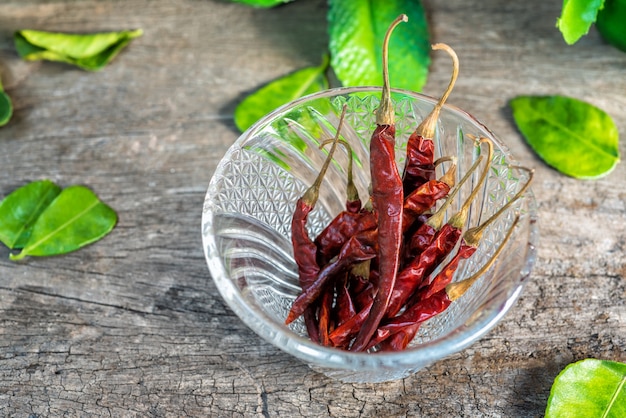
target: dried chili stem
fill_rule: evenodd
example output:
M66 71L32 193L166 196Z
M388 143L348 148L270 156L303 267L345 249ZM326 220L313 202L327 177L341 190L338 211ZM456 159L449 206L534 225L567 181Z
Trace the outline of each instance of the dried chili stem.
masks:
M449 223L453 226L459 228L463 228L467 220L469 209L473 201L484 184L490 167L493 154L493 143L487 138L482 137L479 142L488 144L488 153L486 165L482 172L477 185L472 190L469 197L464 202L461 209L450 219Z
M383 80L382 95L380 105L376 113L376 123L379 125L393 125L395 117L390 96L390 89L388 65L388 45L391 34L395 28L399 23L408 21L408 17L406 14L402 14L393 21L386 32L383 43L382 56L382 64Z
M453 156L449 156L445 157L441 157L434 162L435 167L445 162L450 162L452 163L450 167L446 172L439 180L440 181L446 184L451 188L454 187L456 179L457 158Z
M450 81L448 87L435 105L435 106L428 116L420 123L415 132L425 138L433 138L435 134L435 129L440 112L452 90L458 77L459 69L459 62L458 57L454 50L449 45L442 43L438 43L431 46L433 50L443 50L449 54L453 62L453 69Z
M527 172L529 176L528 180L526 182L514 196L495 213L488 219L480 225L469 229L464 234L464 241L470 245L477 246L486 228L492 223L525 193L529 187L533 179L534 174L534 170L521 166L515 166L511 168L521 169Z
M317 177L314 182L305 193L302 198L305 203L314 206L319 198L319 191L326 172L332 160L332 157L339 141L340 132L343 125L347 107L347 105L344 105L342 111L338 125L335 137L333 140L333 144L323 164Z
M445 290L450 300L453 301L459 298L487 271L491 268L505 247L513 233L513 232L519 221L519 214L514 220L506 235L488 262L470 277L461 281L449 284L446 286Z
M346 198L348 205L352 202L360 202L358 191L354 183L353 178L353 155L352 148L346 140L340 139L339 142L346 150L348 157L347 179L346 192ZM330 139L321 143L319 147L322 148L330 143L334 142L334 139Z
M443 224L444 217L447 210L465 182L470 178L483 160L483 156L481 154L477 159L457 185L453 190L448 196L446 200L438 210L431 216L427 222L427 224L438 230L440 229Z

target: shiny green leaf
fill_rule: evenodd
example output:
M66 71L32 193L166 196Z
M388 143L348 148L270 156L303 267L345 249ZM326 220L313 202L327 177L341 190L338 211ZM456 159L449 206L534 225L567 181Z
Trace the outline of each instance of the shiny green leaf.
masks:
M430 60L430 47L428 27L423 7L420 0L400 0L396 1L380 0L330 0L328 13L331 59L331 65L338 78L344 86L382 86L382 48L385 32L394 19L403 13L409 17L408 22L400 24L394 31L389 41L389 73L391 86L420 92L426 82Z
M561 32L566 43L571 45L578 41L582 36L587 34L591 26L595 22L599 10L603 9L604 0L563 0L561 15L557 20L557 26Z
M11 117L13 112L12 103L9 96L4 92L3 87L1 80L0 81L0 127L1 127L7 124Z
M618 141L619 137L616 125L608 114L598 108L580 100L562 96L520 96L510 102L514 119L519 129L533 150L549 165L569 176L586 179L598 178L609 173L619 161Z
M13 110L11 101L9 96L5 92L0 89L0 127L6 125L12 117Z
M33 224L41 214L48 206L61 192L61 188L49 180L41 180L32 182L15 190L6 197L0 203L0 241L8 247L12 249L23 247L30 237Z
M591 359L587 359L569 365L557 376L552 387L545 414L545 418L588 418L592 417L615 418L621 418L626 417L626 364L616 362Z
M612 45L625 52L626 52L626 1L622 0L606 0L604 7L598 14L596 24L598 30L604 39Z
M88 188L81 186L71 186L66 188L56 197L39 217L32 228L30 239L19 254L11 254L10 259L18 260L26 256L47 256L68 253L100 239L111 231L117 222L117 216L114 210L100 201L96 195Z
M291 101L306 95L314 93L328 88L328 82L324 74L328 64L328 59L325 57L322 64L316 67L308 67L284 76L269 83L245 98L236 108L234 114L234 120L237 127L243 132L264 116L279 107Z
M15 33L14 40L18 54L25 60L45 60L62 62L74 65L86 70L93 71L99 70L107 64L133 39L142 35L142 30L112 32L88 34L77 34L48 32L32 30L22 30Z

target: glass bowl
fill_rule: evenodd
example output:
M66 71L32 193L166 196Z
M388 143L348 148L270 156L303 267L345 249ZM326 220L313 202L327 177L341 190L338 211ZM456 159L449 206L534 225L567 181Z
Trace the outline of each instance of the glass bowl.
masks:
M487 229L476 253L458 268L454 281L467 277L481 268L494 252L518 214L521 219L497 261L460 299L454 301L447 310L424 324L415 339L405 351L355 353L318 345L308 338L302 318L287 326L284 322L291 305L300 290L290 237L290 222L296 201L316 178L327 152L318 148L321 141L334 137L343 105L347 105L346 119L341 134L352 145L354 158L354 180L363 201L367 199L370 181L369 162L369 140L375 126L375 114L380 98L380 88L359 87L333 89L310 95L283 106L265 117L240 136L220 162L209 185L203 209L202 224L203 245L210 273L222 297L243 322L262 338L328 376L346 382L379 382L403 378L438 360L464 349L492 329L517 300L534 263L537 234L535 201L530 189ZM473 227L493 214L520 189L528 179L528 172L519 169L505 145L484 126L465 111L446 104L440 115L435 138L435 157L453 155L458 158L457 181L464 174L482 152L470 135L490 138L494 144L494 152L486 184L479 192L470 210L468 225ZM339 146L321 188L320 197L308 223L310 234L315 237L345 205L347 152ZM436 99L408 91L393 90L392 94L396 115L398 168L404 167L404 150L409 135L434 106ZM462 201L470 192L470 186L462 188L456 201ZM460 204L453 203L449 209L450 216L460 209Z

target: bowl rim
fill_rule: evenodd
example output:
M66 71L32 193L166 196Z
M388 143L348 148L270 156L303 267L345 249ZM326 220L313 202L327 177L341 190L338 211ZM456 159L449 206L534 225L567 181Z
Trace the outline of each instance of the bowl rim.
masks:
M238 317L245 324L260 337L281 350L308 363L332 369L348 369L356 371L374 371L386 366L391 369L395 368L399 365L421 368L463 350L489 332L515 304L527 282L536 261L536 245L538 240L537 213L537 205L531 186L523 196L528 203L529 229L527 241L527 253L515 285L510 288L505 303L491 314L479 319L474 320L470 326L461 325L444 336L405 350L396 352L378 352L374 353L352 352L331 347L325 347L297 334L286 326L276 322L266 314L253 309L247 304L239 291L229 278L224 267L218 259L210 254L217 251L216 242L206 229L211 225L212 214L207 203L214 191L217 175L224 167L231 154L240 148L241 144L276 117L290 109L313 99L358 93L379 93L382 87L370 86L340 87L328 89L301 97L277 108L262 118L240 135L229 148L216 167L205 196L202 217L202 239L205 258L212 278L222 298ZM516 162L508 147L481 122L465 110L447 103L442 107L447 112L456 113L490 135L490 138L506 157L511 166ZM419 93L403 89L391 88L392 94L399 94L430 103L434 106L438 99Z

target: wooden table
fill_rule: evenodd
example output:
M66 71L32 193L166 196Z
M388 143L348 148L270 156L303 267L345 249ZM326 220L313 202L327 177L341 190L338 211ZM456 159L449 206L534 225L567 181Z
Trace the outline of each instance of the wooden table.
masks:
M594 29L575 46L567 46L554 26L562 1L505 2L494 0L426 1L433 41L447 42L457 49L462 64L461 75L450 102L471 112L503 139L520 162L536 168L534 191L539 205L540 240L537 265L519 303L494 330L468 349L403 380L384 384L342 384L317 373L254 335L221 300L207 270L201 242L200 223L204 194L218 161L238 136L232 118L234 107L246 94L272 79L302 67L317 64L327 47L325 1L301 0L276 9L260 10L218 0L42 1L4 0L0 6L0 75L16 109L12 121L0 130L0 196L34 179L49 178L61 185L85 184L119 212L119 224L105 240L65 256L9 262L7 248L0 249L0 416L340 416L542 416L554 377L567 363L588 357L626 361L626 164L620 164L609 176L593 182L567 178L544 165L527 146L513 124L508 100L520 94L563 94L589 101L611 114L623 136L626 131L626 54L606 45ZM79 32L139 28L145 31L109 67L91 74L62 64L22 62L13 49L12 32L26 28ZM449 76L449 58L435 53L427 94L437 95ZM626 141L621 140L621 154L626 156Z

